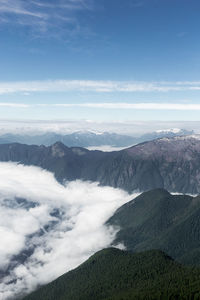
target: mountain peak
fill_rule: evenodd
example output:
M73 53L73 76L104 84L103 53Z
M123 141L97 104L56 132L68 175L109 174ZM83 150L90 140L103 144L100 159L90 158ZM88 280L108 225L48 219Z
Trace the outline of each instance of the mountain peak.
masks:
M52 156L55 157L64 157L66 153L66 149L67 147L61 142L57 142L55 143L51 146Z
M185 131L185 130L177 128L170 128L170 129L156 130L156 133L170 133L170 132L175 134L180 133L184 131Z

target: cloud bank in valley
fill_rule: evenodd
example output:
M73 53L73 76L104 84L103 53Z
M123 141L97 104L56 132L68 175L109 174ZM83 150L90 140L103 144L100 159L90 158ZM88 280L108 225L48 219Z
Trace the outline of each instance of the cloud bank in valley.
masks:
M121 190L108 187L100 187L97 183L93 183L77 181L68 183L64 186L60 185L55 179L52 173L48 172L36 167L19 165L14 163L0 163L0 237L1 241L0 250L0 299L5 300L24 292L28 292L37 287L38 284L44 284L54 279L69 270L77 266L84 261L95 252L110 245L113 240L116 233L113 228L107 228L104 224L107 219L113 214L116 209L124 203L132 199L134 195L129 195L125 192Z

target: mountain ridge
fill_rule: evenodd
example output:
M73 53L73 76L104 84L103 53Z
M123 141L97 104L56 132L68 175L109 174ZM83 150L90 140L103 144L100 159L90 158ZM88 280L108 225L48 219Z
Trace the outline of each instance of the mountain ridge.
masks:
M68 147L59 142L51 146L22 145L17 143L0 145L0 161L12 161L21 163L27 165L33 165L41 167L54 173L56 178L61 182L68 180L74 180L78 179L98 182L102 185L107 185L117 188L121 188L129 192L138 191L145 191L157 188L164 188L171 192L195 194L200 193L200 142L199 135L194 136L166 138L159 139L139 144L120 151L104 152L96 150L92 151L79 147Z
M143 300L147 299L151 300L160 299L166 300L173 299L183 299L183 297L199 297L200 269L195 269L184 267L173 260L167 255L160 251L154 250L138 253L133 253L112 248L100 250L79 267L63 275L56 280L25 297L24 300L87 300L95 299L96 300L129 300L138 299ZM199 299L197 298L186 298L189 299Z
M199 217L200 209L200 196L194 197L187 195L173 195L163 189L157 189L143 193L131 201L125 204L117 210L113 216L108 220L107 225L111 225L119 229L116 236L114 244L123 243L127 249L135 252L153 249L158 249L163 251L179 262L183 263L200 265L200 260L197 254L200 253L200 249L199 245L200 239L200 221Z
M19 143L31 145L42 145L49 146L53 144L58 141L69 147L82 147L86 148L98 146L108 145L112 147L126 147L146 141L152 140L157 138L179 136L193 134L194 132L189 130L181 129L171 129L167 130L161 130L153 132L147 133L138 137L122 134L107 132L82 131L78 131L67 134L61 134L53 132L49 132L41 134L23 134L25 135L7 133L7 134L0 135L0 144L11 143Z

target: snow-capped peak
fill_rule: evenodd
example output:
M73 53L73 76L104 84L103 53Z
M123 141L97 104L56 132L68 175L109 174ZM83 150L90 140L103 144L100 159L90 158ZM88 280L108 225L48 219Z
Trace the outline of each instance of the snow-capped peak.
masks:
M157 130L156 133L172 133L177 134L183 131L182 129L176 128L173 128L169 129Z
M167 141L182 140L188 140L193 139L200 140L200 134L190 134L192 135L177 136L171 137L173 138L169 137L165 137L160 139L160 140Z
M104 133L105 132L101 132L90 130L84 130L82 131L75 131L74 134L81 135L92 134L99 135L103 135Z

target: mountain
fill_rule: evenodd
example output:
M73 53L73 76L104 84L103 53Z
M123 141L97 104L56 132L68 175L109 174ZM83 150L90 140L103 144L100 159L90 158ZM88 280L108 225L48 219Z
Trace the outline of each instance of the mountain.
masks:
M49 146L57 142L61 142L65 145L69 147L87 147L96 146L109 145L115 147L124 147L129 146L135 144L135 138L130 136L113 133L104 132L102 133L87 131L80 131L65 135L59 134L51 132L39 135L33 135L5 134L0 137L0 144L9 143L21 143L31 145L42 145Z
M107 153L99 151L90 151L84 148L76 147L68 148L63 143L58 142L53 145L48 147L43 146L29 145L18 144L18 143L0 145L0 161L8 161L19 162L25 165L33 165L38 166L53 172L58 180L62 182L64 180L73 180L80 179L91 180L95 181L97 175L96 171L101 163L102 160L106 159Z
M121 188L130 192L137 190L142 191L158 188L164 188L171 192L196 194L200 193L200 135L193 135L184 137L165 138L143 143L120 151L111 152L91 151L78 147L69 148L61 143L56 143L50 147L16 144L18 143L0 145L0 161L13 161L22 163L26 165L35 165L51 171L55 174L55 176L59 181L80 179L83 180L98 181L102 185L106 185Z
M101 250L91 257L83 264L76 269L65 274L56 280L34 292L30 295L24 298L24 300L92 300L130 300L137 299L144 300L148 299L151 300L161 299L165 300L172 299L199 299L200 295L200 269L195 269L184 267L174 261L168 256L162 252L158 251L150 251L137 254L112 248Z
M128 250L137 251L143 251L149 249L159 249L165 252L172 257L182 263L193 264L200 264L200 196L194 197L186 195L172 195L165 190L161 189L156 189L142 194L132 201L119 208L111 218L107 224L118 227L120 228L118 232L114 243L123 243Z
M162 130L158 130L154 132L145 134L138 138L136 144L141 143L147 141L149 141L162 138L169 138L178 136L182 136L193 135L195 131L176 128L172 128L170 129Z
M96 147L106 145L113 147L126 147L137 144L142 142L164 137L169 137L190 135L194 132L182 129L170 129L168 130L162 130L146 134L139 137L134 137L126 135L122 135L114 133L105 132L101 133L100 132L84 131L78 131L70 134L64 135L51 132L43 134L37 135L32 135L28 134L24 135L14 134L5 134L0 136L0 144L11 143L20 143L30 145L42 145L49 146L57 142L61 142L65 145L69 147L86 147L84 148L92 147Z

